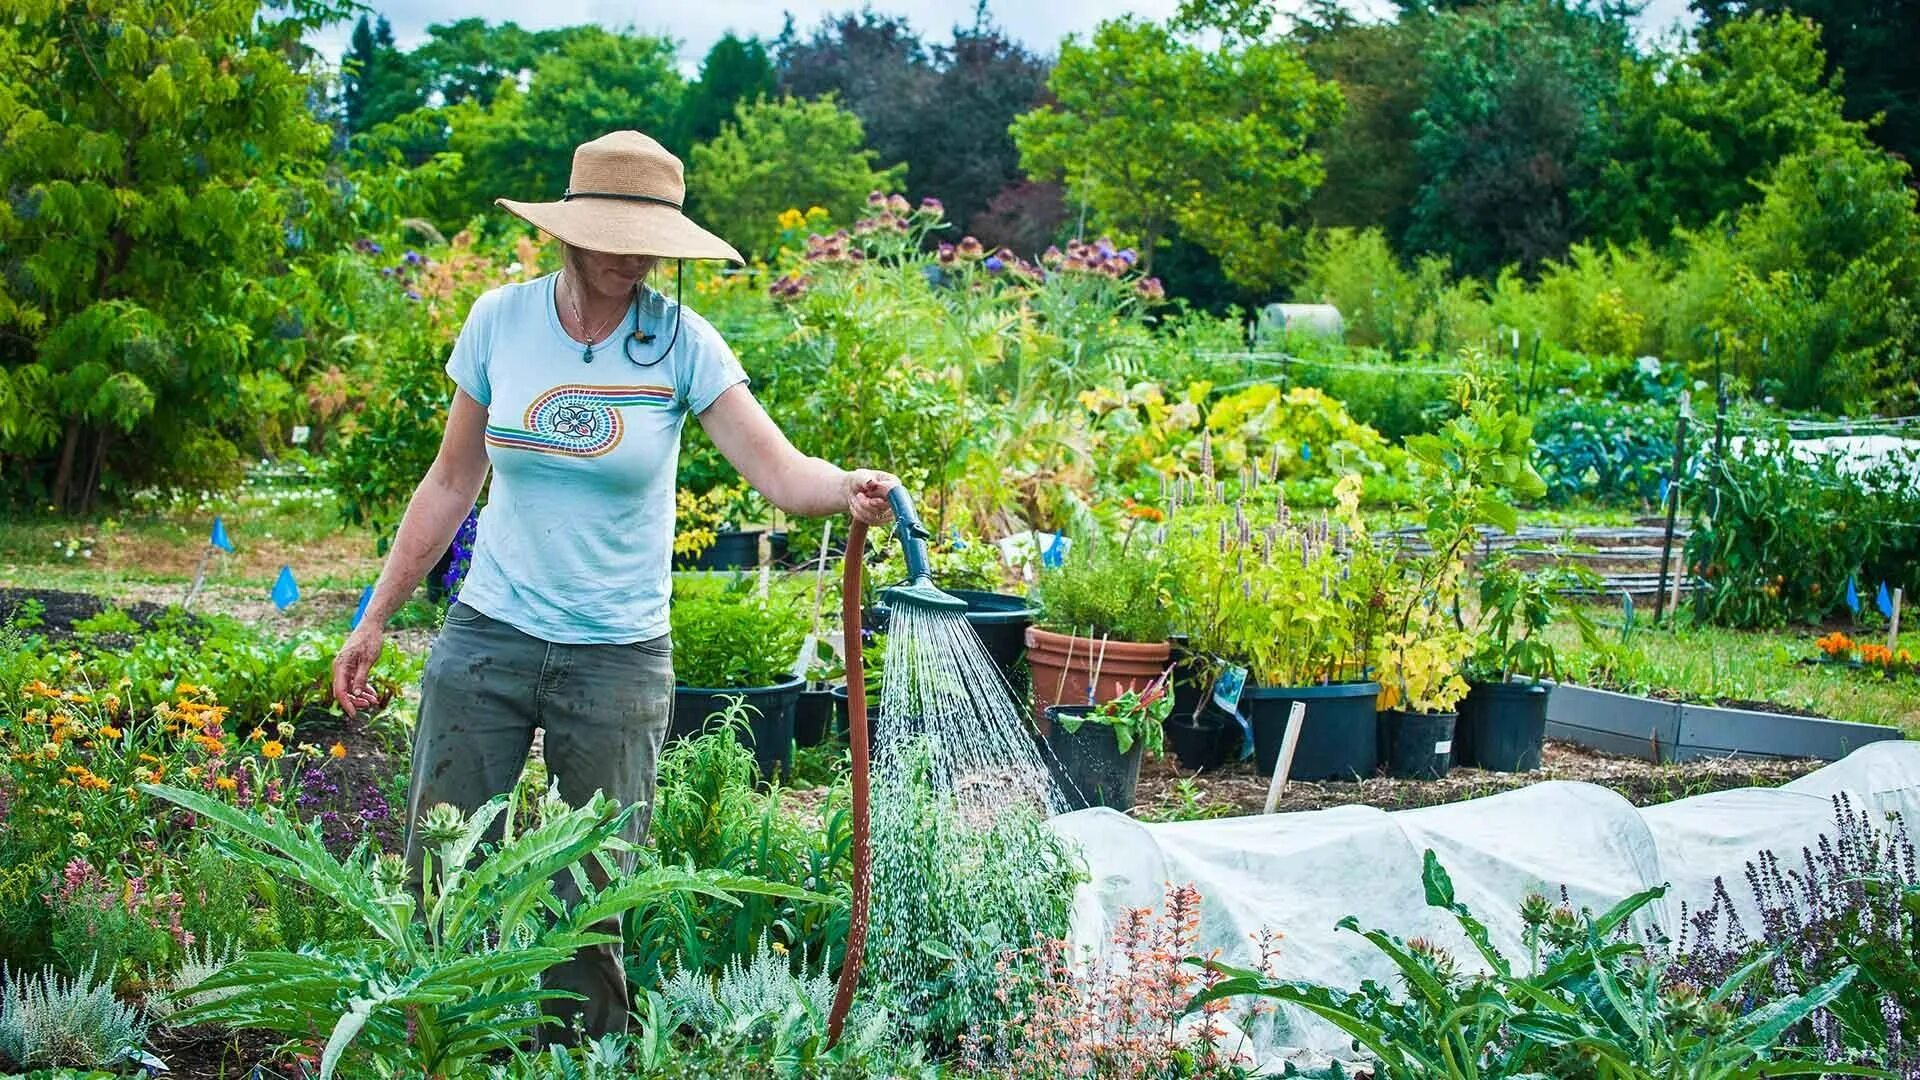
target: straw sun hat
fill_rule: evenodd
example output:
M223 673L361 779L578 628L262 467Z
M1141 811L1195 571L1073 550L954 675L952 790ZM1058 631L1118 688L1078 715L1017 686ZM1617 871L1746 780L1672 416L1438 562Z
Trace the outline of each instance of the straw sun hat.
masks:
M579 146L574 155L568 188L559 201L531 203L499 198L496 204L568 244L593 251L681 259L718 259L745 263L735 248L683 215L685 187L682 162L653 139L635 130L617 131Z

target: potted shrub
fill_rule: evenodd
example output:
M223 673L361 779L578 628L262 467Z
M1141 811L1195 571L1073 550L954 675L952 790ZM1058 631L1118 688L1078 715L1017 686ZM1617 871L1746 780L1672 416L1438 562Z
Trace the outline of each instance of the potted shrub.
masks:
M1455 763L1503 772L1524 772L1539 769L1551 686L1540 679L1558 676L1557 655L1543 632L1564 612L1586 638L1592 636L1592 625L1580 609L1561 606L1558 594L1567 587L1595 585L1598 576L1582 568L1556 565L1527 572L1504 554L1490 558L1479 567L1478 647L1465 664L1469 690L1459 707L1453 751Z
M754 489L743 481L737 484L716 486L698 496L682 488L676 495L675 565L677 569L724 570L755 567L761 562L760 542L767 529L750 526L765 520L767 513L765 502Z
M1130 690L1140 690L1160 676L1168 667L1172 621L1164 563L1158 550L1145 543L1132 544L1132 536L1112 543L1077 542L1059 566L1041 571L1033 593L1038 606L1034 622L1025 632L1036 722L1045 730L1045 708L1054 705L1094 705L1114 700Z
M791 673L805 634L806 621L791 599L777 593L761 598L750 580L742 578L727 582L677 580L671 611L676 687L670 738L684 737L705 730L709 718L723 710L737 696L752 713L751 734L756 759L764 776L791 769L794 711L804 681Z
M1169 560L1176 576L1180 618L1192 654L1210 658L1210 677L1230 665L1245 668L1247 679L1238 704L1253 730L1256 764L1267 775L1275 768L1293 702L1307 706L1290 775L1302 779L1350 779L1371 774L1377 761L1375 702L1381 688L1367 678L1367 660L1381 619L1383 582L1392 572L1389 555L1370 540L1358 511L1361 481L1351 474L1336 485L1336 511L1316 518L1295 517L1278 485L1260 485L1231 507L1208 501L1183 510L1176 505L1168 525ZM1198 727L1208 715L1229 719L1203 701ZM1198 737L1183 730L1174 734L1182 741Z
M1075 809L1102 806L1125 812L1132 808L1143 754L1159 757L1163 753L1162 727L1173 706L1165 672L1142 691L1129 690L1112 700L1095 705L1048 706L1046 745L1069 807Z
M1511 533L1518 527L1518 513L1503 497L1508 493L1538 497L1546 487L1531 465L1531 422L1524 416L1499 411L1490 400L1469 400L1465 414L1452 419L1439 432L1408 438L1405 448L1421 467L1422 513L1428 550L1424 556L1400 560L1376 666L1382 693L1380 697L1382 754L1391 776L1430 779L1444 777L1451 768L1456 708L1468 691L1462 667L1477 645L1456 615L1467 556L1479 538L1479 525L1492 525Z

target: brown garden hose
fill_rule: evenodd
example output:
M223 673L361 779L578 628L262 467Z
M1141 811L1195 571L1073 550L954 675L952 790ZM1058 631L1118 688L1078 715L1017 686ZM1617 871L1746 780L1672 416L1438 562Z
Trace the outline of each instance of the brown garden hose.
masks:
M846 540L842 588L843 645L845 661L851 767L853 864L851 908L843 964L828 1020L828 1045L837 1044L856 990L861 971L868 925L871 876L871 852L869 832L869 735L862 649L861 562L866 543L867 525L855 517L851 523Z

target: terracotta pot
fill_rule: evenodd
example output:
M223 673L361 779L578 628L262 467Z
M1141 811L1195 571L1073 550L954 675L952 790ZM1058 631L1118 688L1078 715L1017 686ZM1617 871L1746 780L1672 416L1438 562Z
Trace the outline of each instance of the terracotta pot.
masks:
M1129 690L1143 690L1169 667L1172 646L1167 642L1147 644L1094 639L1060 634L1029 626L1025 632L1028 663L1032 674L1034 719L1041 732L1048 728L1045 711L1048 706L1098 704L1116 699ZM1097 662L1100 674L1091 703L1088 699L1088 688Z

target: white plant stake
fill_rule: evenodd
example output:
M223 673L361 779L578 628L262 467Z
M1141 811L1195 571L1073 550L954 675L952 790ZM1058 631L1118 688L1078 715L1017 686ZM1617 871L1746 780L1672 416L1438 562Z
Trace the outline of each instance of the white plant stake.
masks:
M1900 617L1904 591L1903 587L1896 587L1893 591L1891 601L1891 612L1887 643L1887 647L1890 652L1894 651L1896 647L1900 624Z
M828 553L832 528L832 518L824 522L821 542L817 558L810 628L802 643L792 671L796 678L806 678L817 650L825 567Z
M1271 779L1263 813L1270 814L1274 812L1285 791L1292 763L1304 724L1305 702L1295 701L1291 704L1284 737Z

